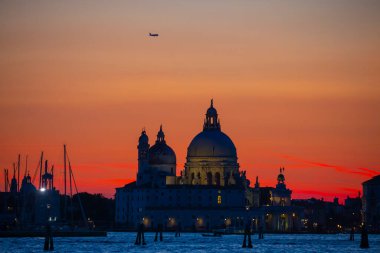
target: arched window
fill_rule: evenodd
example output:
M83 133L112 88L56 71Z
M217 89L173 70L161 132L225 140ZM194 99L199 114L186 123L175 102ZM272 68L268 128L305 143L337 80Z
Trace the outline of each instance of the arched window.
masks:
M218 186L220 186L220 182L221 178L219 177L221 177L219 172L216 172L215 175L215 184Z
M213 173L209 172L207 174L207 183L208 185L212 185L212 174Z

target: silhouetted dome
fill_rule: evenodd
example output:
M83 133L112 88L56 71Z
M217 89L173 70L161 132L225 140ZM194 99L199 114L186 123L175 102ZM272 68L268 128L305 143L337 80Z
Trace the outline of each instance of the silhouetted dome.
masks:
M237 155L235 146L230 138L225 134L221 130L217 112L213 105L213 100L211 100L210 107L207 109L206 116L203 127L203 131L193 138L188 148L187 156L188 158L195 157L227 157L236 159Z
M168 164L176 164L176 157L175 153L172 148L168 146L165 142L159 142L152 146L149 150L149 163L153 165Z
M285 178L283 174L281 172L278 176L277 180L282 182L285 181Z
M175 153L172 148L167 145L165 139L165 135L162 129L162 124L158 133L156 143L149 150L149 163L153 165L168 164L176 164L176 157Z
M28 176L23 178L20 190L21 193L26 194L32 193L36 192L36 188L35 187L31 182L31 178L28 174Z
M236 158L237 156L236 149L234 144L230 138L225 134L219 130L220 131L204 131L198 134L191 142L188 148L187 157L227 157Z

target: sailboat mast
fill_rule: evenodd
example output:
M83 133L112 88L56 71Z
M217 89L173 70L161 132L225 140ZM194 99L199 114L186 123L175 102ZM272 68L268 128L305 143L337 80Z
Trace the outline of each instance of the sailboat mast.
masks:
M72 182L71 165L70 160L69 163L69 178L70 194L70 201L71 217L70 215L71 219L71 225L74 226L74 222L73 209L73 199Z
M64 212L64 220L66 220L67 216L66 218L67 208L67 200L66 196L67 192L66 185L67 185L66 180L66 173L67 175L66 166L66 146L64 143L64 210L63 208Z
M51 178L51 188L53 191L54 187L54 165L52 165L51 172L52 177Z
M28 155L26 155L25 166L25 170L24 177L26 177L28 173Z
M21 191L20 190L20 153L18 156L17 172L18 176L17 177L17 192Z
M13 178L16 178L16 165L17 164L13 163Z
M40 168L39 183L39 189L41 189L42 178L42 174L43 160L43 151L41 152L40 163Z
M8 170L6 169L4 169L4 192L8 192Z

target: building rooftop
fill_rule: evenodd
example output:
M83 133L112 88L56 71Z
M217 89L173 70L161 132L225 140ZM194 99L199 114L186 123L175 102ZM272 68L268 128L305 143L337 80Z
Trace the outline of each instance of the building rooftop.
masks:
M364 185L380 185L380 175L378 175L374 177L373 178L362 183Z

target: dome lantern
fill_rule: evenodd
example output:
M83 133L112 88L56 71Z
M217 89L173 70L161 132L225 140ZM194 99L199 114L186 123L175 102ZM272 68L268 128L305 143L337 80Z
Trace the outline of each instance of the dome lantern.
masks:
M221 131L220 124L217 111L213 105L213 99L211 99L211 103L209 108L207 109L206 116L204 123L203 131L193 138L193 139L188 147L187 158L188 162L191 157L215 157L232 159L236 160L237 158L236 149L234 144L230 138L226 134Z
M284 167L280 168L280 173L277 178L278 184L284 184L285 180L285 177L283 173L285 169L283 168Z
M160 129L157 135L157 138L156 143L165 143L165 135L162 129L162 123L160 126Z
M219 121L217 111L213 106L213 99L211 99L210 109L209 107L206 113L206 118L205 118L203 130L205 131L214 130L221 130Z
M156 142L149 150L149 164L152 165L162 165L166 164L175 165L176 163L176 157L175 153L172 148L167 145L165 139L165 135L162 129L162 124L157 134L157 138Z

